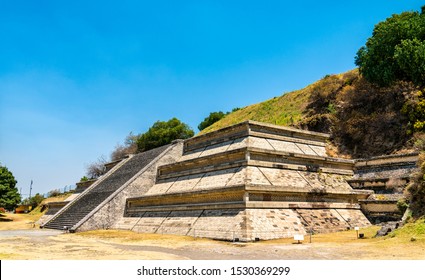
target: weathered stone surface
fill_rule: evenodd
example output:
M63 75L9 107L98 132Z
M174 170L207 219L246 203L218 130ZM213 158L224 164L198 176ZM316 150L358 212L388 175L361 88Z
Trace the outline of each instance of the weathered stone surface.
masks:
M242 236L244 233L243 226L244 228L245 213L243 209L232 209L228 210L224 209L219 209L217 210L204 210L201 215L196 221L192 229L188 235L200 237L204 237L217 239L228 240L232 240L238 236Z
M344 219L351 228L358 227L366 227L370 225L370 223L368 219L359 211L354 211L350 209L342 209L338 208L337 210L336 208L337 213Z
M350 225L338 214L338 212L333 209L308 210L301 209L296 209L297 212L305 228L308 229L312 228L314 233L325 233L344 230L349 229Z
M347 229L351 226L345 219L359 219L359 225L368 223L359 209L358 199L368 197L363 193L356 193L345 180L352 171L354 161L326 158L325 143L328 135L314 133L251 122L248 122L185 141L183 155L177 163L159 167L157 181L144 196L127 199L126 216L143 214L134 229L138 231L157 232L190 235L229 240L236 238L240 240L269 239L287 237L291 237L295 234L304 234L314 220L316 232L324 232ZM337 209L343 209L343 215L338 214Z
M407 154L383 156L366 159L362 159L356 160L355 169L355 175L347 181L355 189L370 190L375 193L367 198L360 201L362 210L371 222L376 223L387 221L399 221L403 215L397 207L397 202L404 197L404 190L410 180L410 175L415 172L417 168L416 164L418 159L418 155L414 153L412 154Z
M140 219L139 217L137 224L131 229L137 232L148 233L156 233L158 229L165 220L170 214L172 212L168 211L166 212L146 212Z

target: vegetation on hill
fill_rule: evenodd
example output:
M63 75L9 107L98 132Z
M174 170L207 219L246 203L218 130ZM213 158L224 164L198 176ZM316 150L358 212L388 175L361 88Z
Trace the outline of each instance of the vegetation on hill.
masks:
M369 82L359 74L359 70L355 69L342 74L334 75L329 75L303 89L291 92L264 102L248 106L230 114L202 131L201 134L244 121L249 120L260 121L279 125L290 126L331 134L331 141L340 156L355 157L365 157L393 153L411 146L410 140L415 129L414 124L420 117L419 110L415 110L424 100L418 87L409 82L397 82L389 87L381 87ZM425 116L421 119L425 120Z
M416 12L404 12L400 14L396 14L381 22L376 25L371 36L367 41L365 46L360 48L357 54L356 63L360 68L360 72L368 81L376 83L382 86L387 86L399 80L410 81L418 85L425 85L425 6L422 6L422 13Z
M202 134L244 121L251 120L296 127L331 134L332 155L344 156L356 158L403 152L414 149L413 144L417 140L416 148L420 151L420 171L415 177L408 189L410 200L410 206L415 216L420 216L425 214L425 127L425 5L420 12L406 12L392 16L376 25L372 35L358 52L355 61L359 68L342 74L334 75L327 75L322 79L303 89L285 94L263 102L245 107L226 116L200 132Z
M279 97L275 97L266 101L248 106L232 112L217 122L214 123L199 133L202 134L209 132L231 125L248 120L252 120L286 126L294 125L300 121L303 117L303 113L308 103L308 99L312 85L307 87L307 88L289 93L283 95Z
M200 131L210 126L214 123L218 121L227 115L229 113L225 113L221 111L217 111L219 112L211 112L208 117L205 118L198 126L198 128Z
M231 113L232 112L227 112L225 113L221 111L217 111L219 112L212 112L198 125L198 129L201 131L207 128L216 122L220 120L226 116L227 115ZM240 108L233 108L232 111L233 112L240 110Z

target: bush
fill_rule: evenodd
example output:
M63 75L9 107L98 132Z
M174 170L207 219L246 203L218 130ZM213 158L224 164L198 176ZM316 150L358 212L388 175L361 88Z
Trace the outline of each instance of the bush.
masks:
M221 111L217 112L211 112L208 117L207 117L198 125L198 129L201 131L206 128L225 117L227 114ZM237 111L238 109L236 108L233 110Z
M44 196L38 193L37 194L31 197L32 198L27 198L22 201L22 204L25 205L31 205L33 209L39 205L44 199Z
M405 212L409 206L405 199L403 199L405 198L401 199L397 202L397 206L401 214L405 213Z
M48 197L56 197L61 195L61 194L60 190L55 189L57 190L52 190L48 192Z
M137 140L138 151L141 152L169 144L174 140L179 139L186 139L192 137L194 134L193 130L186 124L182 122L176 118L173 118L167 121L159 121L155 122L153 126L145 133L141 134Z
M83 176L80 180L80 182L85 182L89 180L89 178L87 176Z

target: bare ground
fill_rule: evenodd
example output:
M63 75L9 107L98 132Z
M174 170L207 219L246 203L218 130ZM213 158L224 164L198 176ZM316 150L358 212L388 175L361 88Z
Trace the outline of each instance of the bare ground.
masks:
M361 230L365 235L366 239L357 239L355 231L347 231L329 234L312 235L312 243L309 243L309 237L301 244L294 244L293 239L283 239L250 243L235 243L181 236L150 234L140 234L129 231L103 230L72 234L55 231L38 229L34 223L40 215L20 214L7 214L1 217L0 226L0 259L4 260L8 259L33 260L41 259L46 260L58 259L63 260L88 260L149 259L183 260L187 259L202 260L233 260L250 259L267 260L278 259L313 260L326 259L336 260L351 259L381 260L394 259L425 259L425 235L406 235L381 238L373 238L378 228L372 227Z

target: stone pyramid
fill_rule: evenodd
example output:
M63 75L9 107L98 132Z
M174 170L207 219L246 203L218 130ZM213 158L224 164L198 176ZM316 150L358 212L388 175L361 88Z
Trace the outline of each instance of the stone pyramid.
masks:
M346 180L353 175L354 161L328 157L326 153L326 142L330 135L250 121L246 121L226 128L186 140L183 147L183 154L177 162L158 167L156 182L142 196L127 198L123 217L113 227L129 229L139 232L176 234L227 240L247 241L291 237L295 234L306 234L310 232L330 232L360 226L366 226L370 223L360 210L359 199L366 199L371 191L353 190Z

